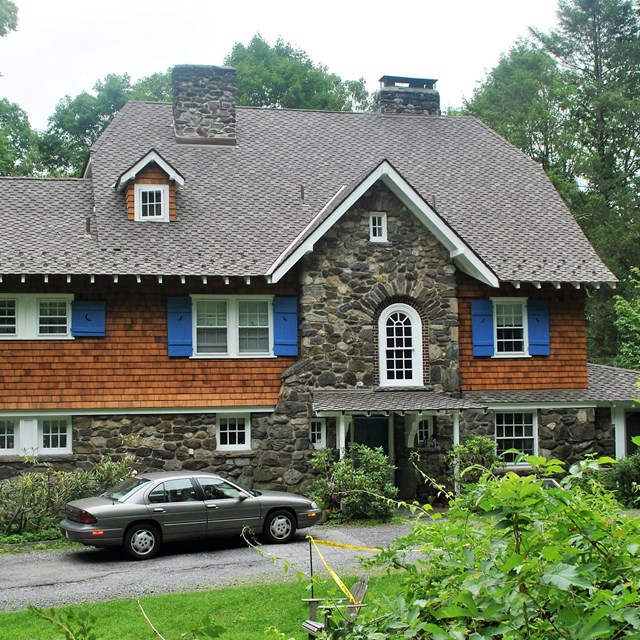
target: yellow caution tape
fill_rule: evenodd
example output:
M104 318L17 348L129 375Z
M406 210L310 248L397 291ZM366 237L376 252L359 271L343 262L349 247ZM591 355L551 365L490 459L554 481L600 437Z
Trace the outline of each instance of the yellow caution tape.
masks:
M321 544L327 546L364 551L375 552L379 552L382 550L379 548L370 548L350 545L323 540L315 539L309 535L305 537L315 544Z
M378 548L368 548L342 544L328 541L314 539L311 535L305 536L313 545L329 574L348 599L351 604L361 604L353 596L348 588L336 573L330 566L326 560L318 547L318 544L322 544L328 546L359 550L366 551L379 552L382 550Z

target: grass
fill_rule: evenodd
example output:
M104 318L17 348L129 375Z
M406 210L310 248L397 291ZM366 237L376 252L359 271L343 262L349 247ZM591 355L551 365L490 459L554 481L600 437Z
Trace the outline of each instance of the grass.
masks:
M176 640L181 637L194 638L192 634L180 635L197 629L208 616L214 624L224 627L225 631L219 636L220 640L256 640L260 638L276 639L276 635L265 631L268 627L276 627L287 639L306 640L307 636L300 626L308 616L308 606L301 599L309 596L306 582L297 581L278 584L264 584L238 587L202 592L144 597L139 599L149 619L166 640ZM158 640L156 636L144 619L136 600L120 600L108 602L85 604L58 608L57 614L87 617L92 619L91 627L97 640ZM45 620L40 619L28 611L0 613L0 637L4 640L63 640L64 633ZM386 596L394 596L400 591L400 577L396 575L372 576L366 600L371 603ZM333 581L323 581L315 586L315 597L340 595ZM343 578L347 584L352 584L357 578Z

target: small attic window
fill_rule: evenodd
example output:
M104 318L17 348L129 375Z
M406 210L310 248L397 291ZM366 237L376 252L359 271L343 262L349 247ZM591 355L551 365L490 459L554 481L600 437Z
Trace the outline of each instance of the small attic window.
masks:
M369 235L370 242L387 242L387 218L385 212L369 212Z
M135 221L144 221L169 222L169 185L155 184L135 184Z

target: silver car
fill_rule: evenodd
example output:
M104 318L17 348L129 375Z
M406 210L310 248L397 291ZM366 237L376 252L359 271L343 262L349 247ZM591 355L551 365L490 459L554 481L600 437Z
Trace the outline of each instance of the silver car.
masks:
M77 500L66 504L65 517L60 524L63 534L69 540L96 547L122 547L132 559L146 559L155 556L164 542L201 539L239 534L247 527L260 534L270 543L286 543L292 539L297 529L311 526L320 520L321 511L315 503L301 496L285 492L248 490L219 476L203 472L156 472L140 474L130 478L99 496Z

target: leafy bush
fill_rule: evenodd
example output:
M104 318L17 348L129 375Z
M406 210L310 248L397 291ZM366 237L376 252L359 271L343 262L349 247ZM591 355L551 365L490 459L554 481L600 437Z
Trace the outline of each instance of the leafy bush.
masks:
M541 475L520 476L510 471L499 477L487 471L462 500L453 499L447 517L419 520L408 537L398 541L377 560L404 571L404 595L383 605L368 607L352 626L330 637L357 640L381 638L418 638L438 640L487 639L492 638L538 640L614 638L639 638L640 630L640 520L622 512L620 505L603 487L592 486L589 494L576 485L574 477L580 473L580 466L573 467L558 488L545 488L543 477L563 472L561 461L524 457Z
M0 533L7 535L34 533L57 527L57 523L63 517L65 504L72 500L98 494L131 474L135 460L134 456L125 456L117 461L105 456L92 470L56 471L49 465L44 465L44 470L30 471L0 482Z
M356 519L373 518L390 519L395 506L393 502L398 490L392 483L394 468L381 448L372 449L364 445L355 443L350 445L342 459L338 460L335 452L330 449L322 449L312 455L311 468L320 474L310 485L307 491L307 495L318 502L324 509L342 514L345 519Z
M608 473L607 483L615 493L619 501L627 508L640 508L640 452L637 452L625 458L617 461L616 463Z
M452 471L452 479L456 482L463 484L476 483L485 472L491 470L500 462L500 458L497 454L495 440L486 436L471 436L459 444L454 445L445 455L445 462Z

